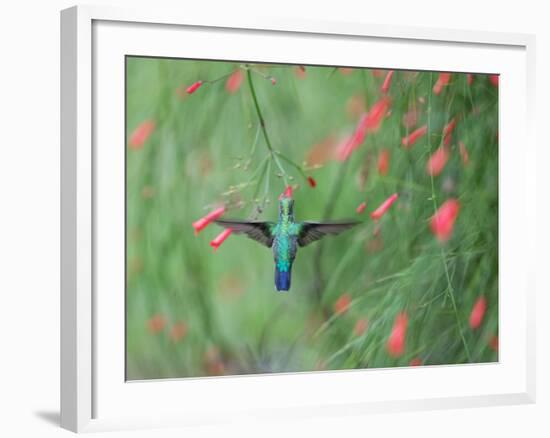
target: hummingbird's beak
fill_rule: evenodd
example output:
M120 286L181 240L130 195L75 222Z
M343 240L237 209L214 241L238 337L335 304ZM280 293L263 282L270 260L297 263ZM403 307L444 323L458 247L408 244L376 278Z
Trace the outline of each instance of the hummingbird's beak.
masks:
M287 186L284 192L280 195L279 200L280 200L284 197L288 198L292 198L292 186L288 185L290 186Z

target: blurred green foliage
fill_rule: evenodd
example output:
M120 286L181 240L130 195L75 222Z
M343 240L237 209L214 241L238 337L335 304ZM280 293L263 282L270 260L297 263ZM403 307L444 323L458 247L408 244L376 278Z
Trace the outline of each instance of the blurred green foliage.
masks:
M294 168L283 162L297 187L294 193L296 220L359 219L364 223L350 231L300 249L294 266L292 289L287 293L276 293L273 284L273 259L271 251L242 236L231 235L214 254L208 242L223 230L212 223L196 237L190 224L223 202L233 207L225 216L246 219L253 211L252 200L260 178L243 187L267 153L245 74L239 89L230 94L225 88L225 76L243 66L236 63L127 57L127 75L127 213L127 379L139 379L377 367L407 366L413 359L428 365L495 361L498 328L498 88L485 75L474 75L470 86L466 74L454 74L439 95L432 92L439 73L395 71L389 93L392 106L379 131L368 134L363 144L344 162L327 158L341 139L353 132L360 114L379 100L385 73L366 69L340 70L330 67L305 67L305 73L293 66L253 65L252 78L273 147L301 165L305 161L323 162L319 168L305 167L318 184L312 189ZM441 244L428 227L436 207L451 197L459 200L461 207L451 239ZM440 175L431 177L426 171L426 161L442 142L443 127L454 117L457 122L450 145L450 158ZM393 358L385 347L398 313L408 314L405 352ZM274 165L267 176L269 205L259 219L276 220L278 197L285 187ZM483 295L488 307L481 326L473 330L468 324L473 305ZM368 214L395 191L400 197L378 224ZM406 150L400 140L417 127L428 124L428 133ZM131 145L133 132L148 120L155 128L139 142ZM386 176L377 171L377 160L382 149L391 152ZM344 312L335 311L335 303L344 293L352 302ZM222 80L204 84L191 95L184 90L197 80ZM470 162L465 166L459 150L459 140L467 147ZM355 209L364 200L368 206L360 216ZM259 193L265 193L265 177Z

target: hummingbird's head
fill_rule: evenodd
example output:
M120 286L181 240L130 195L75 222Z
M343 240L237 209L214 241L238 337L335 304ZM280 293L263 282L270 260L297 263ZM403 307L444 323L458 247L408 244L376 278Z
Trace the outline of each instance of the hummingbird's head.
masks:
M280 195L279 200L279 215L286 217L293 215L293 207L294 201L292 198L292 186L287 186L284 192Z
M291 198L286 197L282 197L279 202L279 215L282 216L286 217L293 216L293 210L294 200Z

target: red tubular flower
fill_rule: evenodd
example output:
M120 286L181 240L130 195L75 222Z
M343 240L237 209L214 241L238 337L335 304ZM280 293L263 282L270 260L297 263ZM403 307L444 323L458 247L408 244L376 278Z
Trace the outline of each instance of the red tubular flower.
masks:
M357 214L361 214L365 210L367 205L366 202L363 202L359 204L359 205L356 209Z
M392 195L381 204L375 211L371 213L371 218L376 221L380 219L397 199L398 198L398 194L396 193Z
M340 142L336 148L335 158L340 161L344 161L348 159L351 154L356 147L355 143L353 141L354 135L345 138Z
M309 176L307 178L308 183L310 187L315 188L317 186L317 182L316 181L313 177Z
M353 69L351 68L339 68L340 73L343 75L349 75L353 73Z
M410 366L421 366L423 363L422 359L417 357L415 358L413 358L409 363Z
M444 138L450 136L455 128L456 126L456 118L452 118L445 126L443 130L443 136Z
M340 315L344 313L348 310L351 303L351 297L348 293L344 293L346 294L341 295L335 303L334 306L335 314Z
M401 312L396 316L392 330L386 345L388 353L393 357L397 357L401 356L404 352L405 348L405 341L408 322L408 318L406 312Z
M225 372L225 367L222 354L217 346L213 346L208 348L204 355L204 366L207 372L207 374L212 376L219 375L223 375Z
M173 342L178 342L183 339L186 335L188 330L187 324L183 322L179 321L181 322L176 322L172 327L169 335Z
M447 241L451 237L456 219L460 209L460 204L458 200L451 198L442 204L431 219L430 224L431 229L436 238L442 242Z
M353 134L341 143L337 150L336 158L341 161L345 161L357 147L359 147L363 142L367 133L378 131L381 125L383 119L389 108L390 101L388 97L384 97L374 104L368 112L362 115Z
M328 161L334 157L336 152L337 140L334 135L329 135L329 136L312 146L307 153L306 160L307 165L312 167L325 165L324 164Z
M459 149L460 153L463 163L465 166L468 165L469 161L469 156L468 151L465 145L462 141L459 141Z
M294 68L294 72L297 78L300 79L305 79L307 74L306 73L306 68L303 66L298 66Z
M385 96L378 101L373 105L366 115L362 120L362 125L361 125L366 132L377 132L379 129L383 120L387 113L390 106L390 99Z
M201 80L200 80L190 85L186 90L186 91L188 94L192 94L199 88L203 85L203 81Z
M205 216L192 223L192 225L195 230L195 235L196 235L207 226L212 222L217 219L223 215L225 211L225 207L222 206L216 209L209 213Z
M443 130L443 141L444 145L448 146L450 143L452 139L452 133L454 129L456 126L456 118L452 118L450 122L448 122L445 126Z
M363 119L367 116L363 115L354 133L342 141L337 148L336 157L339 161L343 161L347 160L354 150L358 148L363 142L366 134L366 131L362 123Z
M368 321L366 318L362 318L358 320L357 321L354 327L354 334L357 336L362 336L366 331L368 327Z
M210 247L211 245L214 249L215 252L219 247L229 236L232 232L234 230L230 229L226 229L223 231L210 242Z
M276 78L272 77L270 77L270 80L272 85L276 85L277 81Z
M427 163L426 168L427 173L432 176L436 176L440 174L444 168L449 158L449 149L445 146L441 146L432 154Z
M499 75L489 75L489 79L491 83L494 87L498 87L499 85Z
M390 157L391 155L389 150L388 149L384 149L380 151L378 158L377 168L380 175L387 175L389 169Z
M164 330L166 323L166 319L163 315L159 314L156 314L147 321L147 327L150 333L155 334L157 334Z
M411 133L407 136L402 138L402 144L405 148L409 148L413 146L417 140L426 134L427 130L427 125L423 125L425 126L420 127Z
M403 115L402 122L405 127L406 128L410 129L415 126L416 126L420 115L420 111L417 109L412 108Z
M444 86L448 85L449 82L451 78L451 74L449 73L440 73L438 79L434 85L433 90L433 92L437 95L439 95L443 89Z
M386 74L386 76L381 88L381 92L384 94L386 94L389 90L394 72L395 71L391 70Z
M244 78L244 75L241 69L237 69L239 70L236 70L230 75L225 84L225 88L228 93L232 94L236 93L239 89L241 85Z
M487 303L485 297L481 296L475 302L471 312L469 320L469 324L471 329L477 329L481 324L483 320L487 307Z
M471 86L474 80L474 75L472 74L467 74L467 83L470 87Z
M365 138L367 131L368 117L368 113L362 115L358 123L353 135L350 139L354 146L353 147L354 149L362 144Z
M144 144L153 132L156 126L155 122L152 120L147 120L139 124L136 128L131 135L129 141L129 147L134 150L141 149Z
M499 340L497 335L492 335L490 338L488 343L490 348L496 352L498 352L499 346Z

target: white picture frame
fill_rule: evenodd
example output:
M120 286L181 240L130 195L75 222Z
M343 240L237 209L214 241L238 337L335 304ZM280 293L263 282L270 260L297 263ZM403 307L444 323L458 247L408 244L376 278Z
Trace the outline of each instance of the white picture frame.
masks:
M175 11L122 9L105 7L77 6L61 12L61 426L75 432L227 422L249 418L294 417L527 403L535 402L534 300L533 269L521 255L533 249L536 223L526 208L517 208L519 198L526 205L535 203L534 149L534 36L526 35L336 22L314 22L240 16L229 21L210 12L199 14ZM368 66L363 58L350 63L354 46L372 45L372 66L389 66L391 53L384 55L376 47L377 43L402 53L398 68L500 73L500 218L501 356L498 364L351 371L124 383L123 373L123 321L119 266L120 247L108 248L124 231L115 197L120 194L124 143L117 149L122 129L120 56L124 54L200 57ZM185 50L169 42L175 36L193 39L193 45ZM189 403L174 404L180 391L195 395ZM97 153L97 143L110 142L112 152ZM518 159L508 153L513 144L525 153ZM101 213L112 209L115 219L106 224ZM309 44L308 59L300 51L301 44ZM106 72L113 72L113 82L102 82ZM225 48L216 43L221 37L229 43ZM414 56L434 52L439 56ZM251 35L262 44L249 42ZM513 231L521 225L521 236ZM109 288L109 296L100 294Z

